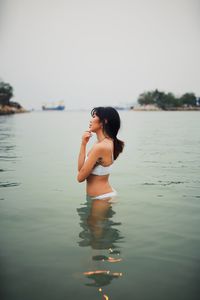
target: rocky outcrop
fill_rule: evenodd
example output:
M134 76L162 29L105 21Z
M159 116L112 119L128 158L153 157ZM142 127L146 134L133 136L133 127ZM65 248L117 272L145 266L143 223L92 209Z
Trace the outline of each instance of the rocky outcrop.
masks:
M0 115L8 115L18 113L23 113L28 111L26 110L19 104L15 102L10 102L9 105L0 105Z

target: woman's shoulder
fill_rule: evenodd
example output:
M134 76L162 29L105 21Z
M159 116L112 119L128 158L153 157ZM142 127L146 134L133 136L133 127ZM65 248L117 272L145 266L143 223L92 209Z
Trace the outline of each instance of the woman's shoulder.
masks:
M109 150L114 146L109 142L102 141L100 142L96 142L92 147L90 151L105 151Z
M98 142L96 143L92 146L91 151L101 151L105 149L105 145L104 145L100 142L99 144Z
M111 152L109 151L113 151L113 146L111 142L107 142L103 141L94 145L98 152L99 150L100 152L106 154Z
M97 153L98 154L102 153L102 152L104 148L101 144L102 143L95 143L91 148L88 153L88 155L92 154L93 153Z
M101 142L100 143L98 142L94 144L90 150L88 154L93 152L102 153L106 151L107 151L108 147L107 145Z

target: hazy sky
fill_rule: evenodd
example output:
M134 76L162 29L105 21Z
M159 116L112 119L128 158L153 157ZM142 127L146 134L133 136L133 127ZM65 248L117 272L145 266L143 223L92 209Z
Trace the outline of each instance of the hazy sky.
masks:
M130 104L136 102L138 95L144 91L155 89L172 92L178 95L188 92L193 92L200 97L200 7L199 0L40 0L0 0L0 78L13 86L15 95L14 100L29 108L40 108L43 103L58 100L64 100L67 108L90 108L96 105L115 105Z

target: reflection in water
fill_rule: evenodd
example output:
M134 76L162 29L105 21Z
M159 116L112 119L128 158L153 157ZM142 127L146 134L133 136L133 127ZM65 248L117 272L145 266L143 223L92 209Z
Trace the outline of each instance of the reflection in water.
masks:
M105 286L110 284L112 280L118 278L122 276L122 272L112 272L111 267L112 263L118 263L122 260L120 257L121 250L117 248L117 243L119 243L123 238L120 233L120 232L116 227L121 225L121 223L113 221L112 219L115 214L112 207L115 202L110 198L102 200L93 200L89 197L87 197L85 202L82 207L77 209L78 213L80 217L80 224L83 230L80 232L79 237L82 239L79 242L79 246L84 247L91 247L92 251L93 252L91 256L92 268L83 273L88 279L93 280L85 284L86 286L99 287ZM101 287L98 291L102 292ZM109 296L104 295L105 298Z
M16 152L15 137L12 126L10 126L10 122L6 122L11 119L9 115L9 117L3 116L1 116L0 121L0 159L1 167L0 172L5 176L2 176L3 180L0 181L0 188L5 188L18 186L20 184L17 182L13 182L13 180L12 179L8 179L7 172L12 171L13 167L13 165L16 161L17 159ZM6 177L6 180L3 179Z

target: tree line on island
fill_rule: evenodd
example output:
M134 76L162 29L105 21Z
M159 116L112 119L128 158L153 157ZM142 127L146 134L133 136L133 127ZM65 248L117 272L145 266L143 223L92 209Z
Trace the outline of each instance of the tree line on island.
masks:
M138 100L138 104L142 107L149 106L153 106L157 108L157 109L166 110L190 109L200 109L200 98L197 98L194 93L186 93L179 97L177 97L172 93L166 93L161 91L157 90L144 92L139 95ZM26 111L19 103L11 101L11 99L13 96L13 87L8 83L0 81L0 114L10 114L18 112L24 112ZM131 109L135 109L132 106Z
M148 91L143 93L139 95L138 102L141 106L150 105L152 105L160 109L165 110L173 110L181 108L186 108L191 107L189 108L194 108L200 105L200 98L197 98L194 93L186 93L179 97L177 97L172 93L167 93L160 91L156 89L156 90L152 91Z
M19 112L25 112L26 110L17 102L11 101L11 98L14 96L13 91L13 87L8 83L6 83L2 81L0 81L0 114L2 115L7 114L11 114Z

